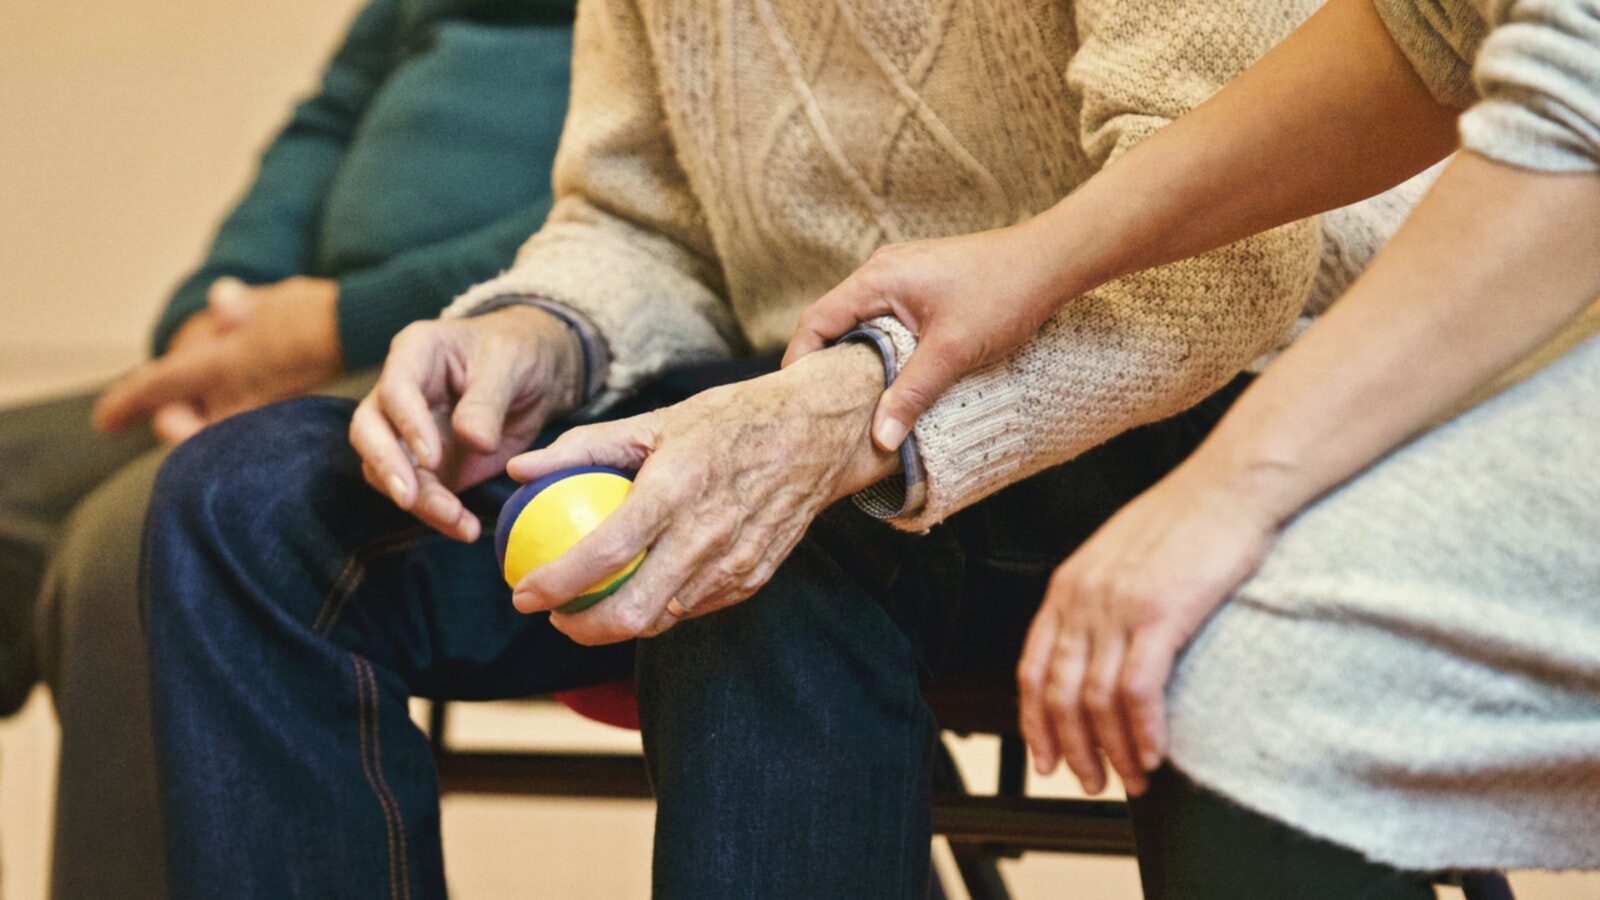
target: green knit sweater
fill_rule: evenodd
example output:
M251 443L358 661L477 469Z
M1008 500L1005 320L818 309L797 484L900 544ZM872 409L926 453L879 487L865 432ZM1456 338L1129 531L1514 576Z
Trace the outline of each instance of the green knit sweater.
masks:
M381 362L392 335L410 321L434 316L454 295L507 267L520 243L539 228L549 210L549 174L566 109L574 0L372 0L359 14L325 72L318 92L300 104L262 156L255 181L218 229L203 264L179 284L154 329L153 349L160 354L181 323L204 306L207 287L223 275L259 285L300 274L335 279L339 284L338 323L344 361L351 369Z

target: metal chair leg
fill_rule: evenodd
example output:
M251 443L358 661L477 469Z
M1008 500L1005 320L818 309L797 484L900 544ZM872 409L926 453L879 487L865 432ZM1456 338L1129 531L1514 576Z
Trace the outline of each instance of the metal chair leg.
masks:
M436 759L449 749L447 745L447 702L439 700L430 700L429 704L428 727L428 738Z
M1460 877L1460 885L1466 900L1514 900L1514 896L1508 880L1503 873L1490 871L1462 873Z
M983 844L950 841L950 848L963 882L972 900L1010 900L1010 893L999 870L997 855ZM964 795L968 793L965 781L949 748L941 737L937 743L933 775L935 791L942 793Z

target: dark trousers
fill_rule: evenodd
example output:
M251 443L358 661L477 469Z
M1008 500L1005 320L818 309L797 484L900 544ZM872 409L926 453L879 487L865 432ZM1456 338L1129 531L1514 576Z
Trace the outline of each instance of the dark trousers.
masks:
M1011 666L1051 569L1113 511L1184 458L1242 387L1237 383L1182 416L1137 430L995 496L923 536L900 533L843 503L826 510L769 584L744 604L679 626L636 647L580 648L552 629L546 617L515 614L486 540L467 547L433 535L365 486L345 436L351 405L333 400L300 400L230 419L175 451L158 480L146 534L144 584L174 893L181 897L436 897L444 894L436 778L427 743L406 714L408 696L478 699L522 696L598 682L637 670L648 767L658 796L654 886L660 897L922 897L929 869L929 759L937 728L921 692L928 675ZM749 367L682 373L666 380L623 413L673 401L708 384L753 374ZM491 520L510 485L500 480L468 493L470 507Z
M1330 900L1430 900L1436 896L1429 877L1373 863L1353 850L1305 835L1281 823L1242 808L1198 786L1169 765L1153 773L1147 794L1132 801L1141 879L1147 900L1294 900L1298 898L1326 898Z

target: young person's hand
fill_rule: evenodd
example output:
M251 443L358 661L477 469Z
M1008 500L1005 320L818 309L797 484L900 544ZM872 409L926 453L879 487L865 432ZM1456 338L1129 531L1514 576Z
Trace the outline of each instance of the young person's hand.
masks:
M1064 761L1088 792L1095 795L1107 785L1101 753L1118 773L1130 795L1143 793L1147 774L1165 758L1167 736L1164 689L1177 655L1221 602L1258 567L1275 538L1285 513L1261 499L1265 492L1199 475L1193 460L1119 511L1055 571L1018 665L1021 729L1042 775Z
M359 405L351 422L350 441L361 457L366 481L401 507L449 537L469 542L478 538L481 524L463 505L456 493L502 472L510 457L528 447L547 422L579 406L583 394L584 368L582 347L576 333L557 317L535 307L511 306L477 317L416 322L397 334L377 385Z
M623 420L572 429L546 448L512 459L507 471L524 482L573 465L603 465L638 471L630 495L616 511L562 557L527 574L516 587L512 599L522 613L554 609L625 566L643 550L650 551L631 578L605 601L576 614L554 613L551 623L581 644L600 644L659 634L681 619L705 614L745 600L766 583L825 506L890 474L898 458L874 449L867 433L871 412L883 384L882 361L872 348L851 344L816 355L781 372L703 392L675 406Z
M214 282L208 294L208 308L196 314L179 330L165 355L142 365L108 388L97 404L94 415L99 428L115 433L140 420L149 419L158 437L170 444L179 443L206 425L237 413L308 392L334 379L342 370L336 318L337 284L327 279L296 277L268 285L250 286L231 278Z
M1062 239L1048 240L1046 221L1035 219L1010 227L956 237L931 239L883 247L856 271L803 312L784 359L785 366L821 348L862 323L879 316L894 316L918 338L918 345L884 393L874 416L873 439L881 449L895 450L923 412L964 373L998 360L1028 340L1063 301L1081 290L1061 256Z

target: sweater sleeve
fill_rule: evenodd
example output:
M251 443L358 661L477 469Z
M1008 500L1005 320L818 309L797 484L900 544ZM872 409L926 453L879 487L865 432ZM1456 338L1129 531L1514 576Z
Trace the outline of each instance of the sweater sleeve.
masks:
M746 344L727 302L720 269L701 210L679 166L661 102L650 46L637 10L626 0L587 0L579 6L575 28L571 102L554 169L555 205L543 228L522 247L510 271L467 292L446 311L446 316L463 316L518 296L549 300L588 320L605 340L610 358L599 406L615 401L670 367L735 355Z
M1007 359L968 375L937 401L915 426L926 477L925 507L893 520L899 527L921 531L1013 482L1073 457L1129 429L1176 414L1211 394L1284 338L1304 304L1322 252L1317 221L1304 219L1202 255L1112 281L1067 304L1030 342ZM1253 0L1204 13L1176 12L1169 3L1085 2L1079 4L1081 48L1068 70L1069 83L1082 95L1082 146L1096 166L1104 166L1218 90L1298 23L1277 0ZM874 323L891 336L902 359L914 349L915 338L891 317Z
M1491 5L1492 29L1482 44L1474 63L1473 78L1481 99L1460 119L1462 146L1501 162L1529 169L1560 172L1592 172L1600 170L1600 0L1498 0Z
M413 321L437 316L449 300L472 285L500 273L515 255L518 247L543 223L551 209L551 199L547 193L534 202L488 225L396 256L377 266L351 273L339 278L338 322L341 348L347 370L382 363L393 335Z
M357 16L325 71L318 92L296 106L289 120L263 153L254 182L217 230L203 264L179 284L153 328L152 349L158 356L188 317L205 307L208 286L221 276L234 276L248 283L270 283L302 273L308 268L323 198L342 161L350 139L370 99L386 79L393 60L400 15L399 0L372 0Z

